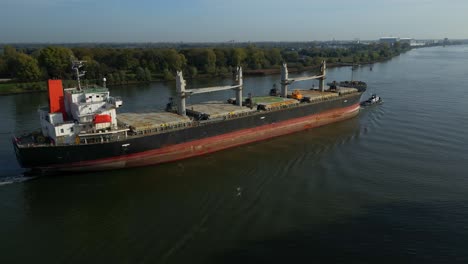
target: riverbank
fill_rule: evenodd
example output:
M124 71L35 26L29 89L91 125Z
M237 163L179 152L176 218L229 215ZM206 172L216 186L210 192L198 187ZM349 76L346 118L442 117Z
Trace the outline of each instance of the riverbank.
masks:
M0 82L0 96L7 95L29 93L38 93L47 91L47 81L27 82L15 82L13 79L5 82ZM342 62L330 62L327 64L327 68L348 67L353 66L368 65L389 60L407 51L403 51L403 52L387 58L357 63L353 63L350 58L344 58ZM146 81L128 80L117 83L107 83L109 87L115 86L130 85L142 84L154 82L172 81L174 79L168 79L159 73L152 76L152 81ZM259 76L280 74L280 67L278 67L264 69L250 70L244 70L244 76ZM298 63L291 63L288 68L290 73L299 73L309 71L317 70L321 67L318 65L304 66ZM188 79L203 79L217 77L227 77L232 76L228 73L226 74L199 74L194 77L188 77ZM71 87L75 85L75 80L64 80L64 87ZM99 83L101 80L88 80L89 83ZM336 61L336 59L332 57L331 61Z
M351 44L335 47L312 44L300 47L267 48L250 45L243 47L193 48L170 49L172 48L156 49L149 48L143 49L81 48L80 47L68 48L57 46L50 46L34 50L21 50L11 46L4 46L4 54L0 56L0 78L12 78L10 82L0 83L0 95L37 92L47 90L46 79L59 79L64 80L64 87L74 86L73 75L69 68L71 58L87 61L83 70L87 73L83 84L102 84L102 78L107 77L107 86L118 85L142 84L154 81L173 81L176 70L183 70L187 79L221 78L230 77L237 65L242 65L246 76L253 76L273 74L279 74L281 62L287 62L291 73L317 70L322 60L327 60L329 68L359 64L374 63L394 57L411 49L410 45L397 43L391 45L380 43L366 44Z

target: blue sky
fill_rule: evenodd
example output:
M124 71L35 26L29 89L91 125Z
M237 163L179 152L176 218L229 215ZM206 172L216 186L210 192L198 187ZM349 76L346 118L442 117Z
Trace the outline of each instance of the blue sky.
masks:
M412 37L417 39L436 38L468 38L468 0L322 0L234 0L230 1L218 0L151 0L0 0L0 42L170 42L249 41L292 41L364 39L376 39L382 36Z

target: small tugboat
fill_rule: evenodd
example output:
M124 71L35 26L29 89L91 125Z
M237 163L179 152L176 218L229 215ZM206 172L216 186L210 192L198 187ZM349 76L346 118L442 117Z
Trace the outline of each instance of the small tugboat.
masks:
M363 106L369 106L382 103L383 102L382 98L376 95L377 94L372 94L370 98L365 101L361 102L360 105Z

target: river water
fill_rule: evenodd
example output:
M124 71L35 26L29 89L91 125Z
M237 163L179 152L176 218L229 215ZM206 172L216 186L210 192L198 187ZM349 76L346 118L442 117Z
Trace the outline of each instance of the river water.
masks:
M367 81L369 88L364 97L374 92L383 97L384 104L364 109L357 118L328 126L191 159L157 166L123 170L39 178L26 181L15 159L9 135L38 127L37 107L48 103L45 94L12 95L0 97L0 243L0 263L20 263L32 262L65 263L107 262L122 263L260 263L265 262L352 263L468 263L468 46L454 46L416 49L386 62L357 68L353 78ZM163 108L169 97L174 95L174 83L154 83L148 86L111 88L111 93L124 99L123 111L149 111ZM265 94L279 80L279 76L245 78L246 93ZM329 69L328 81L351 79L351 68ZM190 97L189 102L224 99L235 95L229 92ZM229 83L229 80L199 80L191 85L198 86ZM311 82L295 86L305 88L318 84Z

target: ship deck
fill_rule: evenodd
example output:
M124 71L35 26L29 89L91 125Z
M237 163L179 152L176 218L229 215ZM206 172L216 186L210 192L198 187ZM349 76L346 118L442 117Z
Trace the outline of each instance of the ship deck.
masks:
M338 86L337 89L340 94L347 94L354 93L358 92L358 89L354 88L344 87Z
M227 103L219 102L209 102L203 103L198 104L188 105L186 110L188 115L195 116L199 116L204 115L210 119L220 118L225 117L247 114L251 112L256 111L256 108L252 109L248 107L243 106L239 106Z
M125 127L129 127L132 131L137 132L144 132L164 130L164 129L181 126L185 125L191 122L190 118L188 117L169 112L155 112L151 113L122 113L118 115L117 119L120 126Z
M322 92L318 90L298 90L303 96L304 97L310 98L311 101L314 101L323 100L329 99L340 96L339 95L339 94L335 92L326 91Z
M279 97L277 96L261 96L257 97L252 97L252 100L254 104L263 104L265 105L281 103L296 102L296 100L295 99Z
M299 103L299 101L295 99L290 98L286 98L275 96L265 96L261 97L253 97L252 100L253 104L256 105L261 106L261 109L266 110L270 110L283 107L287 107L300 104Z
M342 87L338 87L336 91L329 91L329 90L322 92L318 90L303 90L299 89L298 91L302 94L304 98L309 98L310 102L326 100L331 99L337 97L341 95L354 93L359 91L357 89L353 88ZM289 97L292 93L292 90L289 94Z

